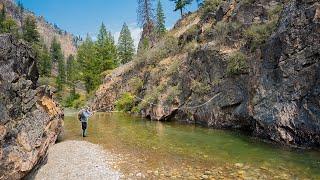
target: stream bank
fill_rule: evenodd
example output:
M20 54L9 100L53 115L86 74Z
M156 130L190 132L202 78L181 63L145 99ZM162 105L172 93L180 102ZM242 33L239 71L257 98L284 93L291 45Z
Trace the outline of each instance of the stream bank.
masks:
M97 180L110 179L115 180L120 178L121 174L117 171L111 168L117 157L105 151L98 145L93 144L85 141L65 141L59 143L55 145L49 150L48 161L44 166L39 169L34 178L36 180L63 180L67 179L69 180L88 179Z

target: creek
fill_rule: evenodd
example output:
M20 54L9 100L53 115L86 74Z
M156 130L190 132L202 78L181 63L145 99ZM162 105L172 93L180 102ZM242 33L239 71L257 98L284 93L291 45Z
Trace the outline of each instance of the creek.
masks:
M218 178L232 179L236 178L255 179L320 179L320 151L299 150L280 147L267 143L255 138L241 134L243 133L220 130L209 129L191 125L186 125L173 122L159 122L151 121L123 113L98 113L89 119L88 137L82 139L80 124L76 117L76 112L69 111L67 110L65 114L65 131L63 140L84 140L92 143L101 145L104 149L117 155L120 158L114 168L118 169L127 176L153 178L159 179L174 178L202 179L213 178L220 179Z

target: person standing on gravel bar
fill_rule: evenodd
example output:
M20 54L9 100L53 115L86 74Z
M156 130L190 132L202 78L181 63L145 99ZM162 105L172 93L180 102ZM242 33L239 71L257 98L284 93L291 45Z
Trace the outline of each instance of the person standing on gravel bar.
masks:
M78 117L81 122L82 128L82 135L83 137L87 137L87 130L89 117L93 115L95 113L89 110L91 109L88 107L87 107L83 109L79 112Z

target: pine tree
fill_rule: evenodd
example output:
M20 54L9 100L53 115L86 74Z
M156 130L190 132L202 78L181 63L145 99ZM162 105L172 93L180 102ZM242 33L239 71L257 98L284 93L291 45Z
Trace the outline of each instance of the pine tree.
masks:
M57 90L60 91L63 89L63 85L64 85L66 79L65 70L65 64L63 56L62 57L58 59L58 76L56 78Z
M46 47L43 43L42 48L39 49L38 62L39 71L41 76L48 77L51 75L51 69L52 67L51 58L47 47Z
M67 59L66 74L66 78L68 82L69 83L73 83L73 82L76 78L76 63L75 59L73 55L69 55L69 57Z
M37 30L37 27L35 18L31 16L28 16L25 21L25 23L23 27L23 39L27 41L27 42L34 43L39 42L40 36Z
M154 0L138 0L138 8L137 12L138 16L138 23L139 25L147 30L146 34L151 34L153 26L153 22L154 14L153 4L152 4Z
M56 63L57 61L58 63L59 58L63 57L63 56L60 43L57 40L55 36L53 40L52 39L51 48L51 54L52 62Z
M134 42L131 36L131 32L130 32L129 28L126 23L124 23L121 31L120 34L118 42L118 51L119 57L121 64L124 64L132 60L134 53Z
M169 0L172 1L176 4L175 9L174 11L178 11L179 10L182 18L183 16L183 10L186 8L184 7L191 4L193 0Z
M77 59L79 64L79 68L81 71L82 75L82 79L85 83L86 90L88 93L94 90L100 83L100 74L102 71L99 62L98 64L97 53L98 55L96 46L95 48L95 43L94 43L89 35L88 34L86 38L84 41L79 47L77 53Z
M105 25L103 24L105 23L102 23L100 28L99 33L97 37L97 42L100 46L101 45L108 39L109 35L109 33L108 33Z
M138 11L137 9L138 17L138 22L142 28L145 24L153 23L152 22L152 21L154 14L153 4L152 4L154 0L138 0Z
M79 64L79 68L81 69L81 78L85 83L86 89L88 93L92 91L101 84L102 73L107 70L114 69L118 64L117 52L117 48L114 44L113 37L110 32L106 31L107 33L107 38L100 38L100 41L94 42L88 34L86 39L79 47L77 53L77 60ZM105 32L104 30L100 32ZM103 37L102 35L98 37ZM99 28L102 29L104 28Z
M65 82L66 78L65 70L65 66L64 57L62 52L60 43L57 41L56 37L55 37L52 42L51 49L51 54L52 62L57 63L58 65L58 74L56 78L56 82L58 91L61 91Z
M66 71L67 81L71 90L69 98L70 99L72 100L75 99L76 95L75 87L76 81L78 78L78 73L79 75L77 68L77 63L73 55L70 55L67 60L67 64Z
M156 29L155 27L156 32L159 37L164 36L162 35L166 32L165 23L165 16L164 14L162 5L160 0L158 0L157 8L156 13Z
M114 38L109 30L108 32L104 24L102 22L102 24L99 31L98 38L97 42L96 42L97 58L96 56L98 62L101 66L102 71L109 69L113 69L114 68L118 65L116 55L116 46L114 42Z
M97 41L98 45L102 45L107 42L113 44L114 44L114 38L111 32L107 30L106 26L105 26L103 22L100 27L99 33L97 37Z

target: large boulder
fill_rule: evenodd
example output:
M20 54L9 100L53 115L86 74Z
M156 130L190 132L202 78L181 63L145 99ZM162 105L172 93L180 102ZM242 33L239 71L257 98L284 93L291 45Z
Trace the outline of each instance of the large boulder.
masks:
M62 129L63 119L62 121L63 113L58 104L54 101L49 87L37 86L38 75L37 64L31 49L24 42L18 41L9 34L0 35L0 125L0 179L19 179L25 176L45 157L48 149L51 145L55 143L59 134Z

